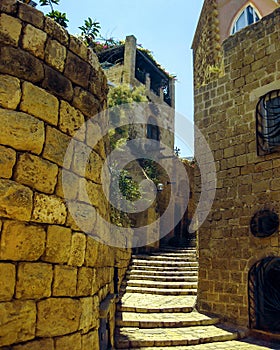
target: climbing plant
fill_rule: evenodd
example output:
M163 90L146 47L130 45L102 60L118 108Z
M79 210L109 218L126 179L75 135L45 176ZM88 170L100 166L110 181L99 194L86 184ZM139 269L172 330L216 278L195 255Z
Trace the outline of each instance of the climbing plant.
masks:
M110 146L112 150L126 144L127 141L136 137L136 131L132 124L118 127L121 123L124 117L122 109L117 107L127 103L127 108L129 108L129 104L135 102L146 102L147 100L144 87L136 87L132 88L128 85L123 84L123 85L116 86L111 88L108 94L108 104L111 123L116 126L115 128L109 131ZM114 163L111 168L111 175L112 179L118 182L119 186L120 192L113 188L111 190L111 196L114 196L119 201L125 199L130 202L128 205L133 208L133 202L141 197L141 194L138 183L134 181L128 170L121 170L120 174L114 171ZM119 226L129 226L132 224L128 214L118 210L112 206L111 211L111 222ZM115 179L117 175L119 178Z
M119 109L116 107L126 103L128 108L129 104L135 102L147 102L148 100L145 94L145 87L141 86L132 88L129 85L123 84L118 86L110 88L108 95L108 107L112 109L110 109L110 119L112 124L117 128L110 130L109 134L111 147L113 149L120 146L125 144L128 140L136 138L137 133L133 124L125 125L121 127L116 127L122 123L122 118L124 118L122 108Z

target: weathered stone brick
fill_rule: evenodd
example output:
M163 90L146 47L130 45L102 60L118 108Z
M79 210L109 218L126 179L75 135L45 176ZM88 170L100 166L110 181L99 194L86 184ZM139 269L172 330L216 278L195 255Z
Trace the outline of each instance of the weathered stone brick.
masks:
M20 101L21 95L21 93L20 80L11 76L7 75L0 75L0 106L10 109L16 109Z
M16 270L15 265L8 263L0 263L0 277L1 275L0 282L0 300L3 301L8 301L12 299L14 294L15 285L16 277Z
M43 28L44 22L44 13L24 3L19 3L18 6L18 14L19 18L23 20L25 22L27 22L41 29Z
M53 276L52 265L43 263L20 263L18 266L17 278L16 289L16 299L38 299L51 296L51 287Z
M15 179L16 181L34 188L36 190L50 194L54 192L55 185L56 185L58 170L58 166L50 162L33 155L27 153L20 155L15 172Z
M27 224L22 223L14 221L6 221L3 226L0 249L0 256L2 260L16 260L14 261L22 260L31 261L38 260L43 253L45 248L45 244L46 234L43 228L38 226Z
M94 318L93 311L93 297L89 297L85 298L82 298L80 299L82 310L79 329L82 330L83 333L88 333L89 330L97 326L95 316Z
M82 267L78 269L78 274L77 291L77 295L80 296L90 296L92 293L92 286L95 275L95 270L91 268L83 267Z
M90 65L86 62L77 56L73 54L69 51L67 55L67 57L64 74L67 77L73 82L85 88L88 88L90 69Z
M91 94L87 91L82 89L83 88L75 87L74 92L73 105L81 111L85 116L89 118L93 117L97 115L99 111L99 101Z
M255 165L255 172L261 172L272 168L272 160L267 160L269 161L262 162Z
M58 121L58 110L59 104L57 98L50 94L44 90L28 82L23 82L23 91L22 100L20 105L20 109L25 112L41 119L52 125L57 125Z
M100 156L90 148L84 144L80 142L75 142L74 152L74 156L72 166L73 171L79 175L93 181L97 183L101 183L101 171L103 162Z
M0 16L0 42L14 46L18 46L19 39L22 27L21 21L18 19L7 15L3 13Z
M88 146L92 147L95 152L97 153L104 159L106 158L106 154L104 142L105 144L106 140L104 140L104 137L101 132L101 129L97 122L93 120L88 120L86 126L87 127L86 134L86 142Z
M71 140L71 138L63 133L54 128L48 126L46 130L46 141L43 153L43 157L65 168L69 168L72 160L73 152L70 148L67 152L67 149Z
M1 58L0 63L0 72L8 74L33 82L38 82L42 80L44 76L44 72L43 65L40 60L35 57L29 53L18 48L18 49L8 46L0 47L0 54Z
M280 190L280 183L279 179L275 179L271 181L271 186L270 184L271 190L275 191L276 190Z
M99 246L99 250L98 255L102 256L102 262L101 259L98 259L97 264L97 266L104 267L104 266L109 267L113 267L114 265L114 248L105 244L100 244ZM113 276L112 270L111 269L110 274Z
M54 269L54 274L53 293L52 291L53 296L75 296L76 294L77 276L77 268L66 266L57 265Z
M40 339L42 340L38 340L32 341L22 345L18 345L13 347L13 350L55 350L54 345L54 340L52 339Z
M0 176L3 178L11 178L12 176L13 168L16 161L16 153L15 151L11 149L0 145Z
M80 185L79 189L78 200L92 205L96 207L99 207L100 203L101 200L102 202L103 196L101 195L102 191L102 186L91 181L81 178L80 181Z
M68 103L64 101L61 101L60 109L60 113L59 126L60 130L67 134L71 136L75 136L78 140L84 141L85 137L85 133L86 127L84 117L82 113L78 110L73 107Z
M70 350L68 349L75 350L81 350L81 335L80 333L76 333L71 335L57 338L56 340L55 338L56 349L63 350Z
M67 31L61 26L52 19L47 17L45 19L45 25L44 29L48 35L49 33L50 37L52 37L57 40L62 44L66 46L68 45L69 36Z
M33 202L33 195L32 191L28 188L22 185L10 180L0 180L0 216L4 217L21 220L26 220L26 221L30 220Z
M97 330L94 330L88 333L89 334L82 335L82 350L93 349L97 349L99 345L99 341L98 332Z
M45 66L45 78L42 84L42 87L46 89L55 95L68 101L72 100L73 94L73 89L71 81L69 80L65 77L59 72L47 66Z
M92 49L88 49L87 55L89 64L95 69L98 70L101 68L98 58L96 54ZM106 75L103 72L104 76ZM102 69L101 70L103 73Z
M84 262L85 256L86 242L86 238L85 234L84 234L77 232L72 235L71 249L70 252L70 257L68 263L69 265L76 266L82 266Z
M98 257L98 252L99 242L96 241L96 240L89 236L87 236L87 241L85 257L85 265L88 266L92 266L92 267L96 266L96 264Z
M56 195L67 200L72 200L77 198L77 196L79 188L80 177L79 177L72 172L64 170L62 176L62 171L59 172L58 178L58 182L56 188Z
M0 129L0 143L4 145L10 146L18 150L30 151L36 154L41 153L43 146L45 138L44 127L44 123L33 117L27 114L20 112L8 110L0 109L1 128Z
M17 1L15 0L2 0L0 4L0 10L4 12L11 13L15 13L17 10Z
M67 213L66 207L63 201L59 197L46 195L37 193L35 196L34 203L34 208L32 216L32 221L51 224L59 224L63 225L66 221Z
M36 335L40 337L52 337L72 333L77 331L79 327L79 322L81 315L81 305L80 301L68 298L50 298L45 300L39 301L37 304L38 311L37 318L37 326Z
M0 303L0 346L3 346L25 341L35 338L36 312L36 305L34 301L14 301L12 302L6 302Z
M247 159L246 154L242 154L244 155L237 156L236 159L236 165L238 166L242 166L247 164Z
M71 239L71 233L72 233L71 229L59 226L53 225L49 225L47 231L47 236L46 249L45 253L42 258L42 260L54 263L66 263L70 257Z
M24 28L24 33L22 43L24 49L32 53L33 55L42 59L44 58L45 49L45 45L47 38L47 34L41 30L36 28L29 24Z
M66 58L66 50L65 46L61 45L57 40L53 40L49 39L47 43L45 53L45 57L46 63L47 63L54 68L61 72L63 72Z
M88 59L88 48L84 43L83 41L82 41L78 38L72 35L70 35L70 40L69 49L74 53L79 56L84 60L87 61Z
M72 165L71 167L74 172L83 177L85 177L85 174L86 166L89 162L89 156L91 152L91 148L84 144L84 143L76 141L74 144L73 160Z
M69 214L67 218L67 226L71 227L73 230L78 231L82 231L86 233L90 233L94 232L94 229L96 225L96 211L93 206L82 203L75 201L71 202L68 202Z

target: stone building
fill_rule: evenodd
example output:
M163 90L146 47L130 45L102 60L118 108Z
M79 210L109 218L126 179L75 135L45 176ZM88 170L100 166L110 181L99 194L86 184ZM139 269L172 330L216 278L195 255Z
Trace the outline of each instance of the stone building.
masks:
M142 137L155 140L159 142L159 148L163 149L167 146L173 153L174 145L175 111L175 79L164 71L154 59L144 50L137 46L136 39L133 35L126 37L124 44L119 45L105 50L98 54L99 60L109 82L114 85L126 84L133 88L140 86L145 87L145 94L150 104L148 124L138 125L134 126L138 137ZM171 182L180 181L176 178L169 178L161 172L160 181L163 185L163 190L157 196L157 200L155 206L144 212L135 216L136 225L146 225L149 221L153 221L161 217L169 202L169 187ZM139 181L145 179L145 175L138 162L134 162L130 169L133 178ZM181 208L180 198L183 203L185 198L178 193L176 206L173 211L180 212ZM167 236L161 239L161 243L167 243L175 234L173 228ZM177 237L181 236L185 226L180 222L177 227ZM159 234L161 230L166 224L165 220L161 218L159 226L155 236ZM152 149L145 149L147 155L151 154ZM159 238L153 246L158 248L159 242ZM160 151L157 156L161 158L164 152ZM168 221L173 221L174 217L174 212ZM176 177L176 171L174 171L174 177ZM153 233L147 232L147 236Z
M242 326L248 327L257 333L279 334L280 328L279 318L280 278L279 218L280 212L280 158L279 154L280 138L280 7L278 1L237 1L205 0L193 42L195 102L195 122L207 140L213 153L217 176L216 195L212 208L206 220L199 229L199 261L198 308L202 311L219 315ZM196 189L198 193L200 179L196 173Z

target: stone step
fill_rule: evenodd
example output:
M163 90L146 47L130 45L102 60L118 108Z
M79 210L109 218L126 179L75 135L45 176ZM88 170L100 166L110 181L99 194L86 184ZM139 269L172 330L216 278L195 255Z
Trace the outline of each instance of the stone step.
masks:
M171 268L184 267L198 267L198 262L196 261L162 261L142 259L133 259L132 262L131 266L148 266L167 267Z
M171 247L168 247L160 249L160 253L170 252L175 253L183 253L192 252L196 252L196 248L194 247L188 247L190 248L182 247L177 247L179 248Z
M157 288L170 289L197 289L197 283L193 282L166 282L158 281L156 282L152 280L136 280L130 279L125 282L124 280L124 284L126 284L126 286L141 287L147 288L149 287L153 288L153 287Z
M124 327L116 329L116 349L124 349L128 348L131 349L139 347L156 346L180 346L193 345L218 341L225 341L238 339L241 335L237 332L223 329L222 326L216 325L210 325L206 326L199 326L167 328L149 328L141 329L137 327Z
M197 289L195 288L182 289L182 288L173 289L169 288L163 289L165 288L145 287L127 286L125 289L126 292L133 293L153 294L162 295L196 295L197 293Z
M138 256L134 255L132 256L132 260L137 259L149 260L164 261L197 261L197 258L195 254L183 254L185 255L179 254L181 255L136 255Z
M129 280L148 280L152 281L171 282L197 282L198 280L197 274L195 275L188 275L178 276L174 276L174 274L169 276L158 276L141 274L133 273L128 273L127 276Z
M181 273L195 272L198 273L198 268L197 266L185 267L181 267L173 268L166 266L167 267L161 266L144 266L146 265L141 266L137 265L133 265L132 267L131 265L131 270L144 271L149 271L153 273L155 275L157 275L163 272L167 274L177 275Z
M211 318L195 311L189 313L143 313L127 312L117 313L116 321L118 326L123 327L138 327L142 328L169 327L182 327L200 325L210 325L217 324L220 320L217 318Z
M197 250L195 249L190 249L183 251L173 250L175 251L170 250L155 252L151 252L147 254L149 255L162 256L160 255L171 256L178 256L191 255L195 255L197 254ZM142 255L146 254L148 253L143 253L145 254L139 254Z
M198 269L196 268L190 268L182 270L178 270L174 271L172 268L172 270L168 270L164 269L158 270L154 268L148 270L144 268L143 269L139 268L137 269L130 269L127 271L127 275L131 275L135 274L140 275L154 276L163 277L178 277L197 276L198 274Z
M122 297L121 301L118 303L117 307L119 311L141 312L145 313L150 312L162 312L166 313L185 312L191 312L193 309L196 302L196 296L190 295L179 296L167 295L158 295L138 293L130 293L126 292Z
M233 340L229 341L217 342L206 343L198 345L180 346L170 346L148 347L134 348L134 350L251 350L280 349L280 346L276 344L274 345L269 342L262 341L254 339L248 339L246 338L242 340ZM125 350L130 350L126 348Z

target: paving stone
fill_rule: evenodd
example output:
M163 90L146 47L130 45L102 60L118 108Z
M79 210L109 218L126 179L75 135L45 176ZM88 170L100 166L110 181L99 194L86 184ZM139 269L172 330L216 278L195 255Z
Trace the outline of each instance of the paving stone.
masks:
M119 308L124 311L151 312L190 312L193 308L196 300L196 296L179 296L163 295L159 295L136 293L128 293L128 292L123 295Z
M134 350L254 350L275 349L280 349L280 345L260 341L252 340L243 340L245 341L231 340L233 341L216 342L197 345L189 346L172 346L148 347L134 348ZM128 350L127 348L122 350Z
M219 318L212 318L195 311L189 313L185 312L163 313L157 312L159 313L149 312L151 313L123 312L117 314L117 325L121 326L132 327L150 328L157 327L179 327L201 325L211 325L215 324L219 322Z
M132 279L132 277L131 276L127 283L127 286L140 287L153 287L167 289L178 289L176 288L183 289L196 289L197 287L197 283L187 282L178 282L170 281L166 282L162 281L158 281L156 282L152 280L138 280Z
M135 292L149 294L171 295L196 295L197 293L197 289L174 289L168 288L170 289L157 288L153 288L137 287L127 286L126 289L127 292Z
M236 332L231 332L223 329L217 326L210 325L208 326L180 327L181 328L155 328L143 329L135 327L123 327L119 329L117 334L118 338L118 348L122 349L126 347L126 340L129 339L129 344L131 348L138 346L156 346L169 345L167 346L176 345L176 346L183 345L194 345L208 342L232 340L237 339L240 335Z
M147 274L143 274L134 272L135 273L128 273L128 275L130 278L130 280L145 280L152 281L171 282L197 282L198 280L197 275L188 275L186 274L182 276L157 276L152 276Z

